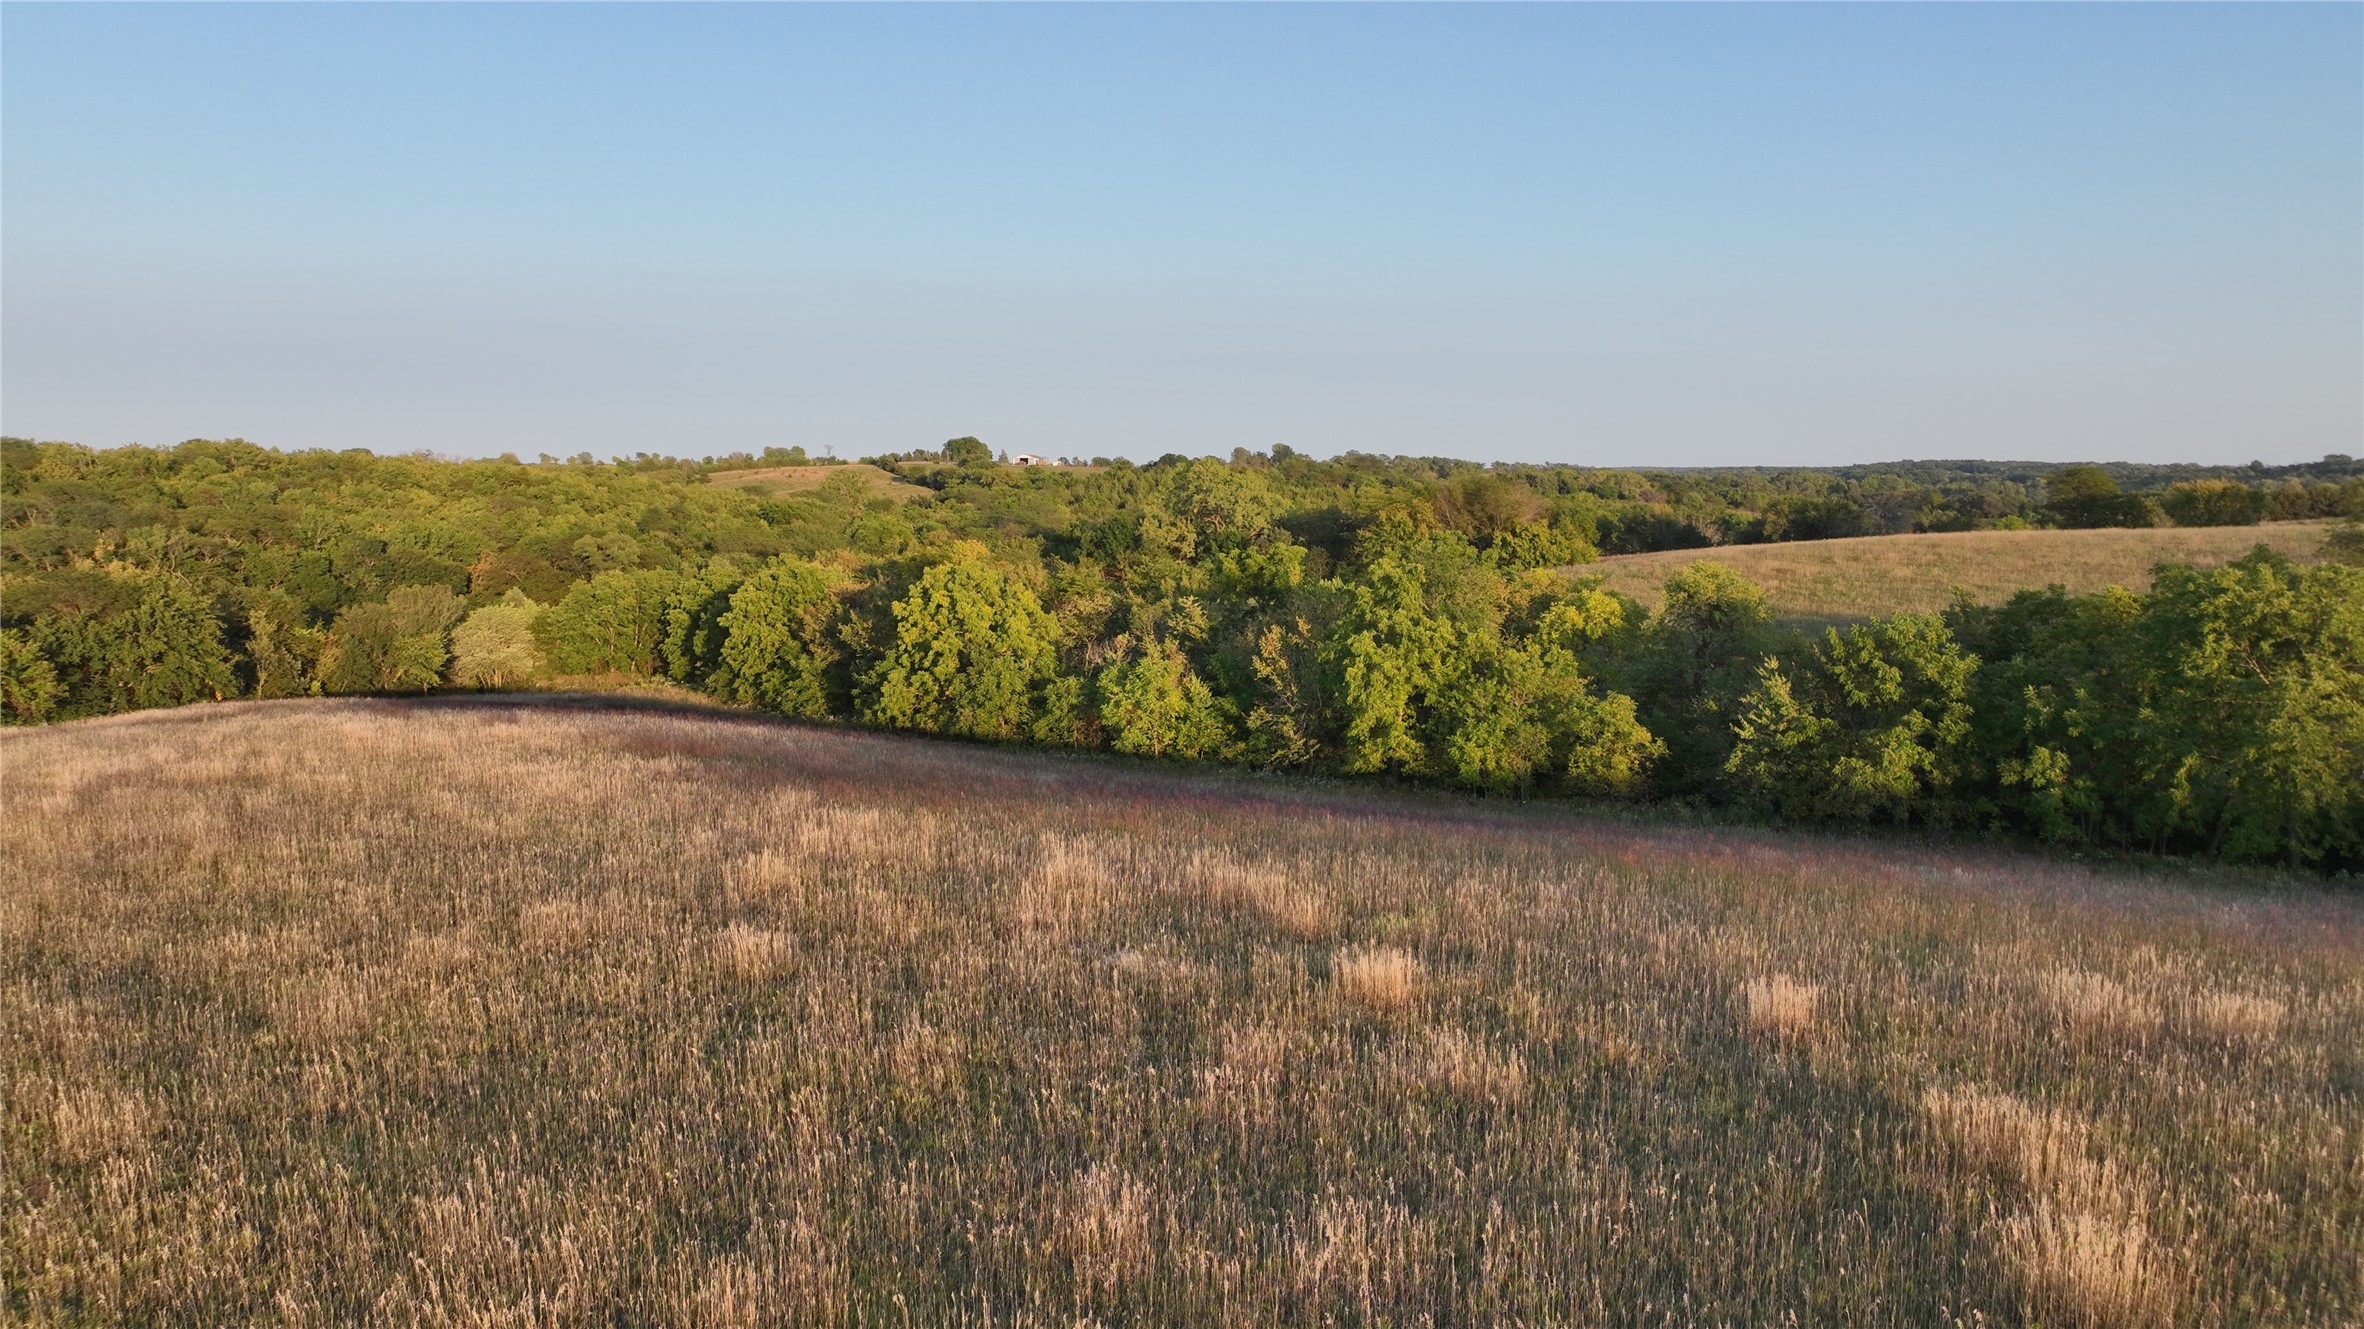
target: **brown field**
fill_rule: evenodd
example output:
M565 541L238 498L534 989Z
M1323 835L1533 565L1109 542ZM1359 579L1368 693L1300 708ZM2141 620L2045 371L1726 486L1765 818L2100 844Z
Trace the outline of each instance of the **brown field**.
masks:
M719 471L709 474L709 484L756 489L775 494L798 494L817 488L833 476L848 475L859 477L870 495L905 500L930 492L923 486L915 485L866 462L840 464Z
M2239 558L2261 541L2300 561L2315 561L2332 523L2306 522L2240 527L1958 532L1740 546L1611 557L1577 570L1657 608L1666 576L1697 560L1723 563L1765 589L1778 619L1801 626L1843 623L1900 612L1936 612L1951 602L1954 587L1966 588L1980 603L1998 603L2017 591L2059 583L2072 592L2087 593L2113 586L2147 590L2154 564L2173 561L2213 567Z
M192 707L6 734L0 888L0 1319L31 1324L571 1325L576 1324L2349 1325L2364 1309L2364 901L2275 876L2085 865L1981 849L1720 829L951 745L587 701L576 704L281 702Z

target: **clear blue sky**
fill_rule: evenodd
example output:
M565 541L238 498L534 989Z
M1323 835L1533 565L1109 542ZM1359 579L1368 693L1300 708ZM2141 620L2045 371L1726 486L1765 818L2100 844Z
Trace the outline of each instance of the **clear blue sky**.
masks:
M704 454L791 444L853 456L975 433L1001 449L1143 457L1269 445L1603 464L1816 464L1903 457L2293 461L2364 446L2364 6L2283 6L60 6L0 8L0 430L98 444L236 435L281 447Z

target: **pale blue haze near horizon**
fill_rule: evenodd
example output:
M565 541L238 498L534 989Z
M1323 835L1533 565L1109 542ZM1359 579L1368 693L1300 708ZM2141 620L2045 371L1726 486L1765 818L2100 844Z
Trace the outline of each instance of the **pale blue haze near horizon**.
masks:
M105 445L235 435L282 448L701 455L792 444L852 457L974 434L1005 450L1137 458L1271 446L1609 465L1827 464L1912 457L2290 462L2364 446L2364 6L58 6L0 8L0 430Z

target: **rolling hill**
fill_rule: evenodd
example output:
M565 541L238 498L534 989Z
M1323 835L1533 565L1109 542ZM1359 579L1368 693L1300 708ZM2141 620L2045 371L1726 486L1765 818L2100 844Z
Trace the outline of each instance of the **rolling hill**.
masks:
M904 500L929 492L922 486L916 485L867 462L838 464L712 471L707 482L719 486L749 489L765 493L788 495L809 493L836 477L854 477L839 483L859 483L865 497L882 496Z

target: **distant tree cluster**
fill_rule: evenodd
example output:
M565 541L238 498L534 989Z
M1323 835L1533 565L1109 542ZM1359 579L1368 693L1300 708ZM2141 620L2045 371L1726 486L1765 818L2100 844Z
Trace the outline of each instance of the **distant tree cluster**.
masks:
M1788 821L1908 823L2328 867L2364 862L2364 537L2334 535L2331 564L2303 568L2263 550L2225 569L2165 569L2150 594L2029 592L2004 605L1888 618L1809 640L1775 626L1757 589L1714 563L1677 571L1656 613L1579 575L1602 549L1703 547L1718 540L1824 538L1955 521L2109 525L2246 523L2281 513L2289 486L2334 512L2364 508L2364 480L2343 472L2275 489L2221 476L2169 478L2152 493L2126 491L2102 468L2058 469L2023 503L1982 505L1976 481L1870 473L1773 482L1751 473L1702 477L1270 453L1081 469L1004 467L976 439L955 439L896 497L849 471L787 497L708 482L699 464L454 462L193 443L166 450L7 444L5 631L0 633L0 708L19 723L221 698L511 687L657 677L781 715L989 740L1412 779L1486 791L1727 804Z

